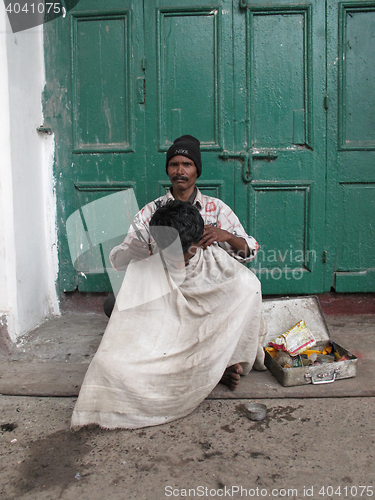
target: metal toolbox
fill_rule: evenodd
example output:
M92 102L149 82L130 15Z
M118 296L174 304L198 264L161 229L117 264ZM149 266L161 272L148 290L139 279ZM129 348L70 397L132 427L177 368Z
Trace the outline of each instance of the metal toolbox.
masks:
M264 342L264 348L271 341L288 330L301 320L304 320L308 328L316 340L316 344L312 349L324 348L330 340L329 330L316 295L300 297L276 299L264 299L263 304L263 315L267 323L267 332ZM265 365L275 378L285 387L310 384L320 384L331 383L339 379L354 377L356 373L357 358L335 342L331 342L334 348L342 355L346 354L351 359L313 366L284 368L265 350Z

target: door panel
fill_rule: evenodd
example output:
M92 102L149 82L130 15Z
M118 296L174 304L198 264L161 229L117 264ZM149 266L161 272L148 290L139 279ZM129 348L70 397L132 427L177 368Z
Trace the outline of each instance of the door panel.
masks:
M278 1L266 6L260 1L249 1L245 12L238 8L237 15L242 16L244 35L234 50L239 52L242 46L247 47L243 59L246 69L246 95L234 93L243 104L235 107L247 109L246 126L238 129L237 148L246 150L242 189L237 188L236 209L241 218L247 220L249 231L260 243L260 250L253 268L261 280L263 293L310 293L323 291L323 279L324 269L321 256L324 248L324 234L322 230L325 218L325 114L323 106L325 91L325 6L320 2L311 2L297 6Z
M274 11L250 11L248 21L248 36L250 40L251 59L247 61L250 81L250 110L249 143L255 148L283 148L292 147L298 144L305 145L305 110L310 118L308 102L309 75L307 71L308 51L306 36L306 28L308 24L308 8L304 11L296 10Z
M339 44L341 68L340 72L341 82L341 90L339 112L339 128L340 149L364 151L375 148L375 119L374 114L375 104L374 79L375 57L374 45L375 25L375 3L371 2L372 8L363 4L358 7L351 1L349 4L340 4L339 8L340 36L341 40Z
M175 138L185 134L190 134L198 138L201 144L203 171L197 182L198 187L206 194L219 197L232 206L234 201L234 165L223 164L218 155L227 144L232 148L233 138L232 118L233 114L232 53L231 41L232 19L232 2L225 0L213 3L193 0L180 0L172 5L169 1L157 0L153 2L145 2L145 49L147 61L147 95L146 99L148 192L149 200L162 195L169 186L169 180L166 175L165 154Z
M121 190L134 188L140 204L146 202L145 173L144 99L139 97L139 79L143 85L143 4L134 0L112 0L109 4L103 0L92 1L81 0L75 9L71 10L65 18L61 17L45 26L47 82L45 97L45 120L55 133L56 143L55 168L58 220L59 260L59 278L60 290L67 291L78 289L82 291L95 291L112 290L107 274L98 273L98 262L94 259L88 260L85 272L78 272L74 269L69 251L66 223L70 215L88 203ZM119 241L126 233L127 227L120 227L123 221L119 219ZM102 255L105 246L90 255ZM80 229L78 223L76 239L80 241ZM108 217L117 217L108 207Z
M328 176L329 196L329 213L337 215L330 226L332 237L330 241L329 254L331 254L330 267L333 272L329 285L339 292L375 291L375 226L374 222L375 206L375 56L373 41L375 36L375 1L363 1L339 2L335 0L328 0L328 22L332 30L328 45L328 90L330 97L330 105L328 111L328 141L329 163Z
M218 24L220 15L218 11L206 10L199 12L193 12L187 8L183 11L158 11L156 20L159 30L159 44L158 65L160 69L160 79L158 83L158 93L160 130L159 141L163 149L167 149L171 144L172 139L182 135L186 127L194 130L201 142L207 146L218 148L220 135L220 113L218 92L221 88L218 81L219 55ZM200 36L192 36L193 32Z
M134 117L132 113L131 84L136 79L129 61L132 49L130 11L117 16L109 15L89 15L74 13L72 17L73 87L73 135L74 153L86 153L119 151L124 152L134 149Z

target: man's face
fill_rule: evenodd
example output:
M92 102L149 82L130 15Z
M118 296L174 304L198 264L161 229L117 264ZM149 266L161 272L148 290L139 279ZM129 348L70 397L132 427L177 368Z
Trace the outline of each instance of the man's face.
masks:
M168 163L168 167L167 172L170 179L173 187L176 187L177 190L184 190L188 189L192 186L194 186L197 178L197 170L195 165L193 161L185 156L177 155L170 159Z

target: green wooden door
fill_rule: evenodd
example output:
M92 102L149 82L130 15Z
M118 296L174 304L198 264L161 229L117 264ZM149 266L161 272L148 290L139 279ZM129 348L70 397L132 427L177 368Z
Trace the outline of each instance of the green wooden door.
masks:
M308 2L289 3L285 0L266 2L259 0L242 0L235 8L234 31L235 72L235 125L236 153L244 152L243 159L239 160L236 191L236 211L260 244L257 260L252 267L261 280L263 294L323 292L324 266L323 262L325 213L325 126L326 119L324 106L326 69L325 64L325 3L319 0Z
M145 179L146 175L145 165L144 74L142 63L143 55L143 5L137 0L94 0L81 0L76 8L68 13L65 19L61 17L45 26L45 45L47 80L44 103L46 125L52 128L56 140L55 168L58 223L59 260L59 278L60 290L100 291L112 289L108 277L97 267L102 257L108 266L108 251L123 239L121 226L118 237L101 245L85 261L81 271L77 271L73 266L68 244L66 225L69 216L89 203L115 192L134 188L140 204L146 201ZM103 213L96 216L108 219L119 217L110 207L104 217ZM77 243L82 236L77 225ZM105 226L106 220L97 222Z
M275 0L271 2L236 0L205 1L179 0L172 3L165 0L114 0L110 2L82 0L68 15L46 25L46 50L47 84L45 104L46 125L51 125L56 135L56 173L59 226L60 283L63 290L100 291L110 287L107 277L94 272L77 273L71 263L65 229L67 218L86 204L112 192L133 187L140 206L165 192L169 180L165 171L165 152L175 137L184 134L196 135L202 143L203 172L197 183L203 192L220 198L233 207L248 231L258 239L261 249L253 270L259 273L264 293L307 293L323 291L324 273L323 261L325 216L325 5L318 0L289 5L284 1ZM111 241L99 251L106 255L115 242Z
M319 2L288 6L285 2L273 1L271 7L264 7L264 1L252 2L223 1L217 4L191 0L180 0L172 5L165 0L145 3L146 111L148 188L150 199L164 193L169 184L165 174L165 153L175 137L187 133L197 136L202 142L203 173L197 184L205 193L220 197L234 208L244 225L260 242L261 248L254 270L259 271L264 293L309 293L323 291L324 282L325 166L325 5Z
M333 287L339 292L375 291L375 97L375 1L356 1L340 2L336 0L328 0L328 94L329 98L328 117L328 174L327 179L328 189L329 237L327 241L327 258L330 271L327 275L326 288Z
M203 170L201 177L197 181L197 185L203 193L220 198L233 207L236 180L234 176L234 164L223 164L219 157L220 152L233 145L233 60L232 33L232 0L220 0L214 3L206 0L180 0L173 2L166 0L145 1L145 51L147 63L146 73L147 167L148 176L147 180L148 196L152 199L165 193L170 184L165 169L165 153L176 138L187 133L198 138L201 144Z

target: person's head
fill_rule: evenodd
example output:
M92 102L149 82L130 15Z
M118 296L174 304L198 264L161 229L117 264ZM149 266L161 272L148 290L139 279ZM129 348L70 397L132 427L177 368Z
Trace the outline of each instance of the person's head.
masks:
M200 143L197 139L190 135L185 135L176 139L167 152L166 161L166 171L173 185L186 188L194 184L197 178L201 175L202 169L200 146Z
M153 215L150 221L150 231L159 248L163 250L171 247L179 236L184 257L185 262L195 253L194 248L199 242L204 232L204 222L197 208L190 203L178 200L170 200L164 205L158 208Z

